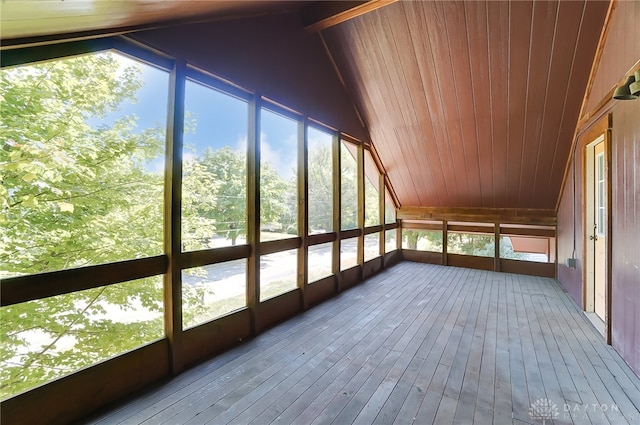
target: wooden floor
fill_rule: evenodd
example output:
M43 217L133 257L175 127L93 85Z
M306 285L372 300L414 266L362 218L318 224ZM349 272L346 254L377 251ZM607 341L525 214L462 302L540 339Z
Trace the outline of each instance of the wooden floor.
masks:
M640 381L603 339L557 283L551 279L404 262L337 297L184 374L89 422L96 424L124 423L129 424L352 424L534 424L640 424Z

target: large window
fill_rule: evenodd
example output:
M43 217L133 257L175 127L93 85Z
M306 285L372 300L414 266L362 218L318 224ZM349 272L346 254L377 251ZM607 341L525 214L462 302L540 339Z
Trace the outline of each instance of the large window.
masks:
M392 251L397 249L397 230L395 229L391 229L393 230L389 230L385 231L385 252L388 253Z
M266 241L298 236L297 214L298 132L298 122L263 108L260 115L261 132L260 139L260 241Z
M380 210L379 185L379 171L370 153L367 149L365 152L365 180L364 184L365 194L365 226L372 226L381 224L380 221Z
M213 319L246 306L246 259L231 261L184 270L182 274L182 283L183 293L182 297L183 307L183 327L188 328Z
M403 229L402 232L402 248L415 250L435 252L443 252L443 235L441 231L425 230Z
M308 247L308 282L312 283L315 281L319 280L332 274L332 257L333 243L329 243L319 244Z
M0 70L1 117L0 136L0 271L5 306L0 308L0 397L7 397L130 350L138 349L166 335L171 336L247 307L247 277L257 275L261 302L296 289L301 279L297 264L305 264L311 284L334 273L334 247L340 245L340 270L357 266L359 260L379 257L383 234L393 250L395 229L363 236L362 218L368 226L381 225L379 171L369 152L355 138L340 142L340 152L335 152L338 135L319 124L309 125L303 142L304 124L313 121L187 65L176 63L174 78L168 78L173 59L144 54L155 66L116 52L107 51ZM184 92L184 132L167 136L167 117L168 93L176 94L170 109L180 115ZM182 310L182 327L164 326L171 312ZM309 234L302 234L298 216L302 210L308 213ZM298 169L303 147L307 149L306 182ZM248 240L265 242L265 255L253 258L260 250L246 245ZM395 223L395 212L387 194L388 204L383 221ZM254 192L259 198L259 212L247 209ZM299 205L302 186L309 188L306 204ZM177 148L182 140L182 152L166 152L166 145ZM118 48L140 51L118 39ZM182 294L163 297L181 285ZM339 195L342 210L334 211L334 203ZM341 169L334 169L336 155L340 157ZM305 262L299 258L304 249L308 247ZM341 229L333 228L340 213ZM259 223L247 219L256 212ZM248 145L248 140L259 140L258 146ZM23 282L36 284L24 291ZM260 134L249 134L252 128L260 128ZM165 158L171 158L172 166L166 167Z
M281 252L260 256L260 301L262 301L295 289L297 288L297 250L290 250Z
M0 227L0 277L40 273L158 255L163 253L163 201L165 140L168 73L114 52L103 52L1 70L0 74L2 99L0 135ZM0 337L1 397L8 396L157 339L163 336L162 275L6 306L1 309Z
M0 399L73 372L160 338L164 336L162 296L162 275L151 278L143 279L36 300L0 308L0 339L2 346L0 353Z
M342 271L348 269L357 265L358 249L358 238L349 238L341 241L340 246L340 270Z
M385 189L385 224L392 224L396 222L396 209L388 189Z
M555 242L554 238L529 236L521 236L516 235L512 236L501 236L500 241L500 258L547 263L555 261Z
M168 73L112 52L105 52L2 70L0 74L2 97L0 136L0 163L2 178L0 189L0 222L2 226L0 241L0 277L44 272L161 254L163 249L163 186Z
M447 248L447 252L451 254L457 254L477 256L488 257L494 257L495 250L494 237L493 235L473 233L455 232L448 232Z
M333 231L333 156L332 152L333 140L333 135L309 126L308 131L308 211L309 233L314 234Z
M341 226L342 230L354 229L358 227L358 191L357 168L357 146L341 140L341 171Z
M368 261L375 258L380 256L380 232L369 234L364 236L364 261Z
M246 237L247 128L248 106L246 102L207 87L194 81L187 80L185 90L185 125L183 163L182 212L182 229L183 251L197 250L245 243Z

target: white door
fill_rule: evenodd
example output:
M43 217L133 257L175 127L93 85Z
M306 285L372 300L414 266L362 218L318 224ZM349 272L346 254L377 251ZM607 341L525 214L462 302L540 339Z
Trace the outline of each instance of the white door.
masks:
M586 264L587 268L586 297L587 301L586 310L595 312L602 320L606 321L606 300L607 296L606 289L606 254L607 202L606 161L604 136L601 136L587 146L586 157L586 210L587 225L585 229L587 241Z

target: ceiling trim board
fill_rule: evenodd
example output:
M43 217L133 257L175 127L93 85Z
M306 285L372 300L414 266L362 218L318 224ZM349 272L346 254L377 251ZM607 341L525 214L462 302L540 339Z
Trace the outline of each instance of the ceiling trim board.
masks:
M321 31L331 27L355 18L395 2L396 0L369 0L367 1L317 1L303 8L301 13L305 30L312 33Z

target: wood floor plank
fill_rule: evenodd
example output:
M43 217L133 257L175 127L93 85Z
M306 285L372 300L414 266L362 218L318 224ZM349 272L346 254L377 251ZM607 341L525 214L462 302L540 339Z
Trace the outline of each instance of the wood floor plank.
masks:
M553 424L639 424L640 380L605 342L554 279L549 279L425 264L403 262L326 302L240 345L121 405L83 421L90 424L312 424L526 424L541 423L529 415L533 402L549 402L555 407Z
M428 389L431 384L437 369L450 333L445 331L445 324L453 319L457 316L457 311L454 306L458 300L458 288L462 286L462 281L456 278L460 273L451 274L451 282L455 283L456 288L442 310L433 318L433 326L421 345L416 354L417 358L423 358L424 362L419 372L415 378L414 384L404 400L394 422L395 423L411 423L415 422L417 414L426 397Z

